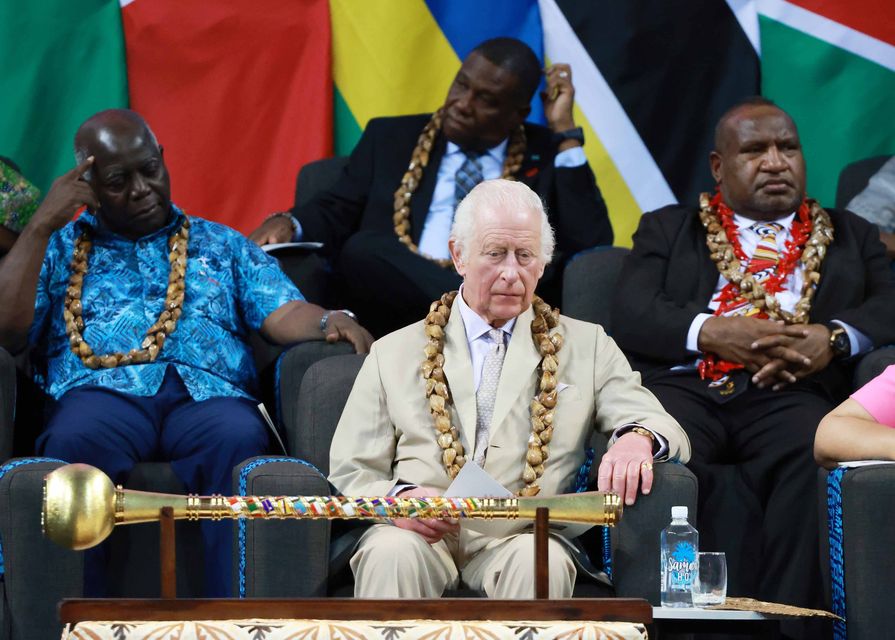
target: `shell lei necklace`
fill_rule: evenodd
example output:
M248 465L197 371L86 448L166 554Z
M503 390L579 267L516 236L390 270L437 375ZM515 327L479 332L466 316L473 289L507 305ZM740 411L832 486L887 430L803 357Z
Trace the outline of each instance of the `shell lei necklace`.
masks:
M728 282L716 298L720 304L714 315L718 315L738 300L746 300L758 310L757 318L782 320L787 324L805 324L809 322L809 314L816 287L820 280L820 268L833 237L833 228L828 213L814 201L806 199L801 204L790 228L791 240L787 241L785 253L779 258L777 270L761 283L743 265L749 261L739 242L739 232L733 220L733 214L719 192L713 197L704 192L700 197L700 219L707 232L706 241L711 257L719 272ZM786 281L799 261L803 264L803 284L800 298L791 313L781 308L775 294L783 289ZM714 354L706 354L698 366L702 378L718 379L730 371L741 369L742 365L718 359Z
M542 359L538 367L540 373L539 394L530 404L531 428L522 476L524 486L519 492L519 496L535 496L541 491L537 481L543 474L554 427L554 413L558 396L556 374L558 367L557 354L563 345L563 335L557 332L548 333L559 324L559 311L550 307L536 295L532 302L535 316L531 324L532 339ZM430 310L424 322L424 328L428 341L424 350L426 357L421 366L421 373L426 385L426 392L437 435L437 442L442 451L442 462L449 477L454 479L466 462L466 455L457 430L451 423L450 408L450 393L444 373L444 351L445 328L451 313L451 307L458 293L454 291L445 294L430 305Z
M411 160L398 188L394 194L394 211L393 218L394 230L400 242L414 253L421 255L445 268L452 267L452 261L448 259L438 259L420 253L418 247L413 241L410 235L410 205L412 197L421 183L424 170L428 165L435 138L441 128L444 109L440 109L433 114L421 133L411 155ZM526 138L524 128L521 124L511 135L509 140L501 177L505 179L512 179L521 166L526 147Z
M147 331L140 349L132 349L126 354L119 352L97 355L83 337L85 329L82 298L83 281L88 271L88 257L92 247L89 230L84 230L75 243L71 265L71 273L65 298L63 314L71 350L89 369L108 368L155 361L167 338L175 329L182 312L185 290L185 280L190 221L185 217L182 226L168 238L170 273L164 308L158 319Z

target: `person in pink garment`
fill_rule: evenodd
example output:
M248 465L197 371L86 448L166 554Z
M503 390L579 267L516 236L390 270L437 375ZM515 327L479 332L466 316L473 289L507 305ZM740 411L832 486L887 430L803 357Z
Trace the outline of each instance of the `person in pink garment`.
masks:
M872 459L895 460L895 365L891 365L880 374L858 390L823 418L816 433L814 452L816 461L824 467L831 468L841 461Z

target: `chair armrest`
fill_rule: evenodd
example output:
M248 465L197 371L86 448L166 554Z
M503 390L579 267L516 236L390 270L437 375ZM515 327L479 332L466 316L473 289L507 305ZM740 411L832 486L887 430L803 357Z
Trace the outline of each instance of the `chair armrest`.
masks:
M287 441L287 450L290 455L310 462L324 473L328 473L330 447L332 436L357 373L363 360L363 356L355 354L351 345L347 343L306 342L295 346L282 357L279 364L279 410Z
M841 509L841 542L844 579L845 613L849 640L878 637L880 629L895 626L895 610L892 606L890 595L895 588L895 522L895 465L880 465L848 469L840 480ZM821 517L821 549L829 549L829 543L836 535L830 535L827 529L828 517ZM820 507L826 512L828 492L825 482L819 493ZM829 475L823 470L819 475L823 481Z
M654 466L654 482L652 492L647 496L639 495L634 505L625 508L619 524L611 530L612 552L612 577L617 596L645 598L653 605L658 605L660 597L660 533L671 521L671 506L686 505L689 509L691 523L696 521L697 496L698 488L696 477L683 465L674 463L661 463Z
M889 366L895 363L895 346L884 346L874 350L862 357L855 369L854 376L854 389L858 389L874 378L879 375Z
M235 528L235 550L234 593L241 597L319 597L325 595L328 577L330 528L330 520L300 521L277 520L255 521L240 520ZM255 457L245 461L233 470L234 493L245 495L330 495L331 490L325 478L311 466L297 459L280 457Z
M83 553L62 548L43 536L41 529L41 518L43 479L47 473L63 464L43 458L20 458L11 460L0 466L0 542L2 549L3 584L5 591L4 606L7 619L1 632L8 632L7 638L50 639L59 637L63 627L58 620L56 608L61 598L80 597L83 592Z

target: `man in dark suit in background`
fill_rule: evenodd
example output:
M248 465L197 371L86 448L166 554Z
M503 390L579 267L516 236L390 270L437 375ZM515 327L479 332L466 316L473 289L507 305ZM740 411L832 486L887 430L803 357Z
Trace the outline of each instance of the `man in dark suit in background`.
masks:
M357 305L375 335L415 322L444 291L456 289L462 281L451 266L447 243L455 206L478 181L509 176L525 183L542 196L557 237L557 266L547 272L538 291L550 302L558 302L562 260L580 250L612 242L613 236L606 207L581 148L584 136L572 116L574 92L569 65L555 64L546 71L545 114L550 128L524 123L541 76L539 60L526 44L511 38L498 38L482 43L468 55L452 84L443 107L434 114L372 119L335 186L302 207L271 217L250 236L260 244L296 239L324 242Z
M797 129L789 115L767 100L755 97L731 108L719 121L710 166L720 191L713 197L703 194L700 208L673 206L643 216L619 280L613 311L614 337L669 413L681 423L693 443L690 466L700 482L699 528L704 548L711 549L723 545L711 506L718 479L713 463L736 463L741 478L763 513L760 558L750 558L758 593L736 594L809 607L822 606L818 545L816 471L811 451L817 424L850 388L850 369L855 357L895 340L895 286L876 228L848 211L824 210L805 197L806 171ZM801 627L785 631L801 637L816 637Z

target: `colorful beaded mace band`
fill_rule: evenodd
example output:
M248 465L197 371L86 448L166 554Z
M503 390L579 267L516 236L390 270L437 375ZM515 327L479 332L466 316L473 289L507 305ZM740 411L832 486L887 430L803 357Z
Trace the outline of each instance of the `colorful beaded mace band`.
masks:
M479 513L478 517L486 517L496 509L507 514L515 513L515 499L497 501L492 499L431 497L427 498L310 496L234 496L223 498L234 517L261 518L302 518L306 519L323 518L330 519L409 518L432 519L457 518L469 518L474 513Z

